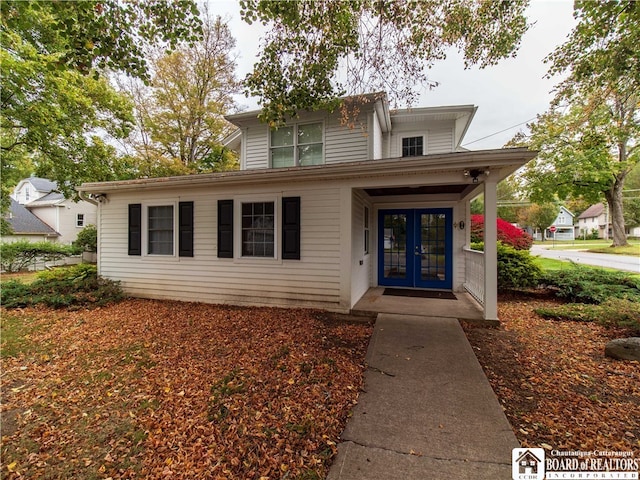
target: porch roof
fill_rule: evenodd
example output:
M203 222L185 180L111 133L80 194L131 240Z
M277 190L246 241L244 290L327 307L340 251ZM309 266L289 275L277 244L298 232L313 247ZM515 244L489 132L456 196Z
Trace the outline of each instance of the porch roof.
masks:
M169 177L136 179L119 181L84 183L76 189L83 193L97 194L123 190L136 190L221 185L243 185L273 183L279 181L316 181L378 178L401 175L405 177L413 175L441 172L461 172L473 170L490 171L493 178L498 181L512 173L537 155L525 148L502 149L459 152L412 157L371 160L330 164L270 169L254 169ZM461 177L460 184L465 184Z

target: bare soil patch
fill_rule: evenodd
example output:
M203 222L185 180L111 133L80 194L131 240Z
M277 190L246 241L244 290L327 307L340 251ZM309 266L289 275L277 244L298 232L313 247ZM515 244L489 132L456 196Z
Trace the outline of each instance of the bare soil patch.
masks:
M316 311L227 307L166 301L131 300L89 311L64 312L47 309L4 310L1 315L22 318L30 327L26 336L31 347L2 360L3 384L2 412L13 422L2 427L2 478L105 478L240 479L323 479L336 451L336 443L362 387L365 353L372 330L371 324L337 321Z
M636 362L613 360L604 356L604 347L608 340L639 334L627 329L605 327L595 323L546 320L535 314L534 308L556 305L558 301L551 299L503 297L499 304L500 327L491 329L463 324L466 334L522 446L562 450L597 450L634 451L636 459L640 456L640 364Z

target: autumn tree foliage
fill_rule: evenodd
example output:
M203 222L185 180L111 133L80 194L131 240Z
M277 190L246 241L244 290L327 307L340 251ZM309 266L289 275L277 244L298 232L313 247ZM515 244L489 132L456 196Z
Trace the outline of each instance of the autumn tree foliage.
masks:
M428 79L427 72L437 61L445 58L450 47L454 47L463 53L466 66L479 65L482 69L514 54L528 25L524 16L527 0L515 0L508 2L473 2L456 0L451 2L363 1L305 1L244 0L240 2L242 18L248 23L259 22L268 28L253 72L246 77L245 86L249 94L259 97L263 108L262 119L273 124L279 124L303 109L314 110L330 106L336 107L341 96L386 91L392 103L413 103L422 87L432 87L437 84Z
M206 7L202 13L202 38L190 45L183 44L173 52L155 51L150 57L152 76L150 82L144 83L139 79L129 78L121 83L121 88L133 99L136 129L126 142L132 151L135 175L152 177L221 171L237 168L237 157L222 145L222 140L235 129L223 116L237 109L233 95L239 92L240 84L235 77L235 60L232 52L237 44L228 27L220 16L212 16Z
M498 240L503 243L511 246L519 250L526 250L530 249L533 243L532 237L521 229L498 217L497 222L497 232ZM484 216L476 214L471 216L471 242L484 242Z

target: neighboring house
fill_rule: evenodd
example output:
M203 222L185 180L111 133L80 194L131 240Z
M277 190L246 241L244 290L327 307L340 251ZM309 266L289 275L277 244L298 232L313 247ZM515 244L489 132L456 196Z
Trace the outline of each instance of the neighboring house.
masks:
M545 230L545 239L566 240L575 240L574 214L565 207L561 205L558 215L550 227ZM555 227L555 232L551 231L551 227Z
M12 230L12 235L3 236L1 241L18 241L25 240L33 242L48 241L56 241L60 235L57 232L27 209L24 205L22 205L12 198L10 208L7 220Z
M496 184L536 155L524 148L468 151L459 146L477 108L470 105L402 110L391 113L385 96L367 96L360 108L359 118L364 128L342 126L340 112L300 112L299 118L274 131L258 120L256 111L227 116L239 129L227 139L226 146L239 152L241 171L84 184L79 189L83 197L98 203L98 263L100 275L119 281L127 292L133 296L235 304L314 307L348 313L370 287L383 286L469 291L484 305L484 317L497 320L496 239ZM481 192L485 195L486 239L484 254L469 250L470 201Z
M597 238L607 239L611 238L612 233L611 229L611 225L609 221L608 209L602 202L588 207L578 218L578 227L580 236L588 236L595 232L597 233Z
M33 215L50 227L57 235L48 239L65 244L70 244L77 238L77 234L87 225L96 223L97 207L93 203L85 201L76 202L65 198L63 194L57 191L57 184L49 180L36 177L30 177L19 182L11 196L18 204L22 205ZM23 232L14 228L14 235L3 237L4 241L10 241L23 234Z

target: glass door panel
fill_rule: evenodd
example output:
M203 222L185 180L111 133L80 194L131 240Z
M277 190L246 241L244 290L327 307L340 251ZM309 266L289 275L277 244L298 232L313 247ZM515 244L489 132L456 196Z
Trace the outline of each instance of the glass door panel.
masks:
M383 250L382 255L382 277L386 280L391 282L390 284L402 285L409 280L407 269L407 249L408 217L407 213L397 212L393 213L382 212L381 216L382 234L382 240L381 245Z
M415 247L418 278L416 278L416 286L421 286L435 288L451 288L451 217L448 210L434 210L432 211L421 211L417 213L418 233L418 241Z

